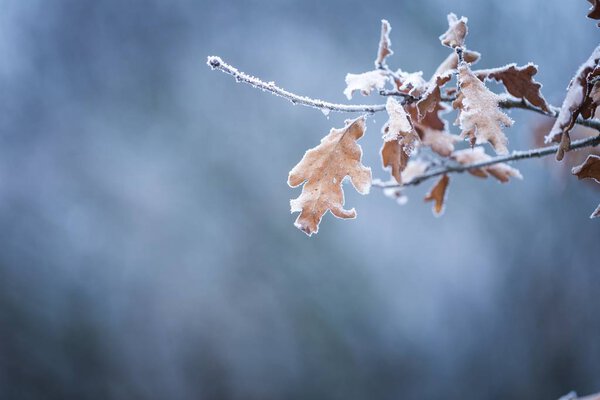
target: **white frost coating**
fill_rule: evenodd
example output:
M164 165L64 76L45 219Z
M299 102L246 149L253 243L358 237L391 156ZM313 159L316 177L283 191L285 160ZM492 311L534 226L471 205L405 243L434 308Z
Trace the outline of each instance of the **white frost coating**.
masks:
M304 96L300 96L285 90L277 86L272 82L268 83L240 71L234 67L226 63L219 56L209 56L207 59L207 65L213 69L217 69L233 76L237 82L241 82L249 84L255 88L268 92L286 99L293 103L320 109L326 108L332 111L341 112L365 112L374 113L385 109L385 105L351 105L339 104L328 102L318 99L314 99Z
M419 93L426 87L427 83L423 78L423 72L419 71L412 73L405 72L398 68L396 74L400 79L402 83L400 87L398 87L398 91L404 91L408 90L411 95L415 93L415 92Z
M460 91L464 94L462 101L463 108L460 110L459 121L459 125L462 130L461 137L468 137L475 136L475 144L480 144L490 142L498 154L507 154L508 150L506 146L508 141L501 129L501 125L507 127L513 125L513 120L499 110L498 105L500 100L499 96L487 89L483 83L471 72L467 64L464 63L458 67Z
M383 19L381 20L382 24L381 35L378 50L378 54L376 59L374 62L376 68L379 68L385 65L385 59L389 56L395 54L391 49L391 41L389 35L391 31L391 26L387 20Z
M350 100L354 91L359 90L363 95L367 96L375 89L380 90L384 88L388 78L387 74L381 70L376 70L358 74L354 74L348 73L345 78L345 81L347 86L343 93Z
M549 143L557 139L562 134L564 129L568 128L573 117L573 113L579 109L584 100L587 88L583 86L580 80L588 78L583 76L585 69L592 69L597 65L600 58L600 45L592 53L588 60L579 67L575 75L571 80L567 89L567 93L553 127L549 134L545 138L545 143Z
M383 140L386 142L392 141L400 139L403 133L409 133L413 131L413 127L408 115L405 110L402 104L392 97L388 97L386 105L386 110L389 116L389 122L387 126L387 132L383 131Z

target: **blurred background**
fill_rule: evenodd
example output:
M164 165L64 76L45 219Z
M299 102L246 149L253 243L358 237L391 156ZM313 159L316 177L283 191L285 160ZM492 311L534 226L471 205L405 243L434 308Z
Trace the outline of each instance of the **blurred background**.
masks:
M301 191L286 186L287 172L333 127L341 127L348 116L301 107L241 84L205 65L207 55L217 55L244 71L303 95L344 103L344 74L372 70L380 32L380 19L387 18L393 27L391 67L430 75L448 52L436 38L447 29L446 13L469 16L468 46L483 53L479 68L531 62L541 65L537 78L549 103L560 105L570 78L599 42L596 22L586 19L588 1L479 0L365 1L234 1L1 0L0 7L0 399L507 399L556 399L571 390L584 394L600 391L600 222L587 218L600 201L600 190L556 169L552 160L526 160L517 165L526 179L503 185L465 175L452 175L445 215L436 219L422 198L430 183L408 189L409 203L401 207L374 188L368 197L346 189L346 206L357 208L358 219L345 222L326 214L317 237L309 238L294 227L288 201ZM533 147L535 127L546 120L530 113L513 110L514 127L506 130L512 150ZM375 177L387 179L379 161L380 129L386 118L381 113L370 118L361 144ZM382 99L357 96L353 103L382 103Z

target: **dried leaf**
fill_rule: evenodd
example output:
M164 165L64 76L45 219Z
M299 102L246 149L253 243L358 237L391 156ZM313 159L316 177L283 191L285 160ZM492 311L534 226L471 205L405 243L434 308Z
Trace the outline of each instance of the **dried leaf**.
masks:
M560 145L556 157L559 161L563 159L565 152L569 151L570 142L570 138L569 134L575 123L578 116L585 112L584 118L588 118L593 114L598 103L597 95L593 95L596 99L590 97L592 89L588 83L589 75L595 71L598 66L600 59L600 45L593 52L587 61L581 65L575 75L571 80L567 89L567 93L553 127L545 139L546 143L554 141L560 141Z
M587 17L591 19L600 20L600 4L599 0L588 0L588 1L591 5L591 6L587 15ZM599 28L600 27L600 23L598 23Z
M319 224L324 214L329 211L338 218L356 218L356 213L354 209L344 210L344 194L342 188L342 181L348 175L355 189L362 194L368 194L371 183L371 170L361 163L362 148L355 142L363 136L365 129L365 118L361 117L348 122L343 129L332 129L321 141L319 145L307 151L300 162L289 172L288 183L292 188L304 184L301 195L297 198L290 201L291 212L300 212L294 225L309 235L318 232Z
M345 80L347 86L344 93L349 100L351 99L354 91L359 91L366 96L370 94L374 89L379 90L384 88L388 78L386 73L380 69L359 74L355 74L347 73Z
M540 92L542 85L534 80L533 77L538 71L537 66L530 63L525 66L518 67L513 63L500 68L485 70L481 70L473 72L481 79L493 79L503 83L509 93L515 97L528 100L533 105L538 107L547 112L549 111L548 104Z
M381 22L381 34L377 56L377 57L374 63L376 68L381 68L386 65L385 60L387 57L393 54L393 52L391 49L391 42L389 36L391 30L391 26L387 20L383 19Z
M499 96L487 89L483 82L471 71L467 64L464 63L458 67L458 82L460 89L459 95L453 104L454 108L458 108L460 112L458 118L459 123L462 130L461 137L469 139L472 145L488 142L492 145L497 154L507 154L508 150L506 146L508 141L501 129L502 126L511 126L513 121L498 108Z
M577 166L572 169L572 174L576 175L580 179L591 178L600 184L600 156L596 155L588 155L586 159L582 164Z
M440 216L443 212L444 208L444 202L447 189L449 182L449 176L446 174L444 174L426 195L424 199L426 202L430 201L434 201L433 211L436 216Z
M381 152L383 167L391 169L391 175L395 178L398 183L402 183L401 174L407 164L409 156L413 151L419 141L419 134L415 131L409 116L403 106L394 97L388 97L386 105L386 109L389 119L382 129L384 143Z
M452 75L449 71L443 74L434 76L429 83L426 91L422 95L416 106L418 111L419 120L423 119L427 113L433 112L441 101L441 89L447 82L451 80Z
M477 177L486 178L491 175L502 183L508 182L511 176L522 180L522 176L518 170L504 163L499 163L483 167L470 169L468 172ZM456 151L452 154L452 158L462 165L466 165L475 163L486 162L493 158L486 153L483 147L478 146L471 149L467 149Z
M464 41L468 31L467 25L468 19L464 16L459 19L457 17L454 13L450 13L447 17L449 26L448 30L442 35L439 38L442 44L442 45L453 48L460 47L464 47Z
M405 93L410 94L415 97L419 97L426 89L427 83L422 77L422 71L418 71L413 73L408 73L403 71L399 69L395 74L394 82L398 91Z
M454 150L454 144L462 139L458 135L454 135L442 130L435 130L425 127L423 127L417 124L415 128L420 134L422 144L430 147L432 151L444 157L449 157Z
M572 169L572 174L576 175L580 179L590 178L595 180L598 183L600 183L600 156L596 155L588 155L584 163ZM600 204L589 217L592 218L596 218L600 216Z

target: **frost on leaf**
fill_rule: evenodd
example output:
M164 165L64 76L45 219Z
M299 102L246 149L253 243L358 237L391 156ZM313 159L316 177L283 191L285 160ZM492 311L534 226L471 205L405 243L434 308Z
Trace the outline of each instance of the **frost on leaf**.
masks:
M398 183L402 183L401 174L407 164L410 155L419 141L419 135L415 130L409 116L403 106L394 97L388 97L386 104L386 109L389 119L382 129L384 143L381 152L383 166L391 168L391 175L395 178Z
M600 183L600 156L596 155L589 155L586 159L584 163L580 165L573 168L572 173L578 177L578 179L592 178L598 183ZM589 218L595 218L600 216L600 204L594 211Z
M289 172L288 183L293 188L304 183L301 195L297 198L290 201L291 212L300 212L294 225L309 235L318 232L318 227L322 217L328 211L338 218L356 218L356 213L355 209L344 210L344 194L342 188L342 182L347 175L356 189L360 194L368 194L371 184L371 169L361 164L362 148L355 142L362 137L365 131L365 120L363 116L348 122L343 129L331 129L330 133L322 139L319 145L307 151L300 162Z
M427 113L433 112L441 100L441 89L447 82L451 80L452 75L449 71L443 74L434 76L429 83L425 92L417 103L417 107L419 118L419 120L423 119Z
M449 182L449 176L446 174L444 174L426 195L424 199L426 202L430 201L434 201L433 211L436 216L440 216L443 212L444 208L444 203L447 189Z
M393 52L391 49L391 42L389 36L390 30L391 32L391 27L388 21L384 19L381 22L381 36L378 50L377 57L374 63L376 68L382 68L385 64L385 59L389 56L393 54Z
M448 30L443 34L439 38L442 44L442 45L453 48L460 47L464 47L464 41L468 31L467 25L468 19L464 16L459 19L457 17L454 13L450 13L447 17L449 26Z
M399 69L396 73L394 78L394 82L398 91L400 92L409 94L416 97L420 96L422 92L426 89L427 82L422 78L422 71L412 73L408 73L403 71Z
M575 75L571 80L567 89L567 93L555 122L549 133L545 139L546 143L560 140L560 145L556 157L559 161L563 159L565 152L569 151L570 143L570 132L580 114L584 118L590 118L594 113L600 99L598 95L598 83L594 84L593 86L589 84L589 78L599 73L598 66L600 59L600 45L593 52L587 61L581 65Z
M459 115L458 120L462 130L461 137L469 139L472 145L489 142L495 150L497 154L507 154L508 150L506 146L508 141L501 129L504 126L511 126L513 121L498 108L499 96L487 89L483 82L471 71L467 64L463 64L458 66L458 82L460 90L457 98L453 103L453 107L459 109Z
M486 178L491 175L502 183L508 182L510 177L522 179L522 176L518 170L504 163L499 163L477 168L469 169L468 172L477 177ZM471 149L467 149L456 151L452 154L452 158L456 160L459 164L465 165L490 161L492 157L485 153L484 147L479 146Z
M481 70L473 72L481 79L494 79L502 83L510 94L518 98L524 99L528 100L531 104L538 107L547 112L549 111L548 104L540 92L542 85L534 80L533 77L538 71L537 66L530 63L525 66L519 67L513 63L500 68L485 70Z
M440 118L440 113L442 114L448 111L446 106L440 102L436 106L432 112L427 113L423 119L419 120L417 116L418 112L414 104L406 106L411 116L415 130L419 135L422 145L430 147L432 151L444 157L448 157L454 150L454 143L461 141L460 137L449 133L447 129L447 124L444 120Z
M345 80L347 86L344 92L345 96L350 100L354 91L359 91L366 96L370 94L374 89L379 90L384 88L388 78L385 72L381 70L376 70L358 74L347 73Z

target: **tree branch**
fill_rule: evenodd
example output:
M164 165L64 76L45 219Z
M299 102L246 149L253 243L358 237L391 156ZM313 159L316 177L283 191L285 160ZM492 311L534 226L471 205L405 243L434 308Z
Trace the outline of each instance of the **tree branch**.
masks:
M496 164L524 159L537 158L555 154L558 149L559 144L525 151L514 151L508 155L495 157L487 161L463 165L459 164L446 166L441 168L437 168L416 177L406 183L400 184L373 183L373 187L388 188L401 187L415 185L434 177L449 173L461 173L473 169L485 167ZM572 150L587 147L595 146L600 144L600 135L592 137L589 137L572 142L568 150Z
M231 75L239 82L247 83L254 87L284 98L293 103L324 110L339 112L353 112L374 113L385 110L385 104L371 105L350 105L333 103L318 99L314 99L304 96L297 95L277 86L271 82L267 83L259 79L241 72L234 67L224 62L220 57L214 56L208 56L207 63L210 67ZM510 109L517 108L531 111L554 118L557 117L560 109L549 104L549 113L543 110L530 104L524 100L520 100L510 97L505 97L500 101L499 106L505 109ZM419 100L419 98L396 91L381 91L380 94L384 96L398 96L403 97L404 102L411 103ZM576 121L577 124L595 129L600 131L600 120L596 119L585 119L578 117ZM445 102L451 102L455 99L451 97L441 98Z
M256 88L270 92L275 95L282 97L290 101L294 104L298 104L319 109L340 112L360 112L373 113L385 110L385 105L351 105L337 104L294 94L277 86L272 82L266 83L257 78L246 74L238 70L234 67L224 62L221 58L214 56L208 56L207 63L212 69L216 69L231 75L239 82L247 83Z

